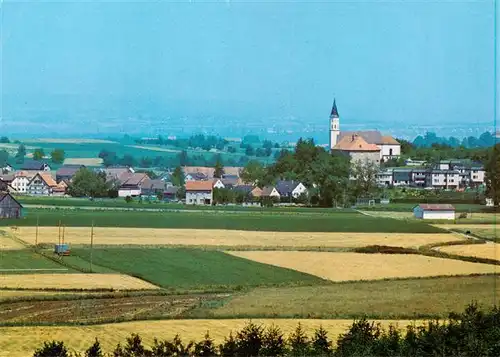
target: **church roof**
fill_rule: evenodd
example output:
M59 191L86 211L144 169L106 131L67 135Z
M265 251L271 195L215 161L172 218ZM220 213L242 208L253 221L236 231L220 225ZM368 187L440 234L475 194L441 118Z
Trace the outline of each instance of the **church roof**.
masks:
M351 137L354 135L358 135L362 137L367 143L372 144L382 144L383 142L383 138L380 132L375 130L370 130L368 131L341 131L340 133L339 140L341 140L345 137Z
M339 118L338 112L335 99L334 100L332 108L330 117L333 118Z
M380 151L380 148L376 145L368 142L361 136L357 134L353 134L350 136L346 136L342 137L335 147L332 149L336 150L347 151L352 151L375 152Z
M382 144L391 145L400 145L400 143L391 136L382 136Z

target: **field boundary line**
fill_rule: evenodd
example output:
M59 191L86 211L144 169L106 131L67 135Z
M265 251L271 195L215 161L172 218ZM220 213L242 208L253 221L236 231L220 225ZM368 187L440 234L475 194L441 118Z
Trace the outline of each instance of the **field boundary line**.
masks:
M9 272L34 271L67 271L70 269L66 268L49 268L43 269L45 268L22 269L18 269L12 268L14 269L0 269L0 272Z

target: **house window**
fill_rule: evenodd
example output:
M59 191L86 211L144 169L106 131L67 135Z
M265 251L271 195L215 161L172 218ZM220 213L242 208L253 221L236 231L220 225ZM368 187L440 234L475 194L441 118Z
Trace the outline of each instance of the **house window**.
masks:
M389 155L392 156L393 154L393 150L391 147L389 150Z

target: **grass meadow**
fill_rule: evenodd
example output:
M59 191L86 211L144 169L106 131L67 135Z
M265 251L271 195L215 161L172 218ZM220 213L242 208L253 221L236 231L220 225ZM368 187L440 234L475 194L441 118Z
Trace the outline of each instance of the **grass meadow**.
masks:
M199 229L216 229L262 231L305 232L380 232L403 233L444 233L443 229L417 221L404 221L388 218L371 217L352 212L329 214L300 214L257 212L239 212L235 213L221 212L164 212L92 210L36 209L26 209L24 217L18 220L6 219L0 221L1 226L36 226L38 220L40 226L58 226L59 222L69 227L88 227L92 225L103 227L117 227Z
M118 272L131 275L165 288L196 288L226 286L253 286L279 284L309 284L322 283L321 279L308 274L255 262L239 258L217 251L207 251L198 249L180 248L100 248L93 250L93 262L98 266L108 268ZM90 260L90 249L76 249L71 252L85 260Z
M74 272L74 270L67 268L28 249L22 250L0 250L0 274L27 273L34 273L33 269L39 269L38 273L53 273L54 271L63 272Z
M363 316L386 319L397 318L446 318L449 311L460 311L469 303L473 301L487 307L500 302L500 277L494 275L447 277L337 283L328 285L308 287L283 287L259 288L237 295L224 305L216 308L195 311L200 315L217 318L230 317L250 318L255 317L299 317L322 318L359 318Z

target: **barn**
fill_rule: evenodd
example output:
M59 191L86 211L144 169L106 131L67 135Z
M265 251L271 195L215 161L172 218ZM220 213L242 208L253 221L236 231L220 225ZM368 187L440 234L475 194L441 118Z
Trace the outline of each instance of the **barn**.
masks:
M0 192L0 218L8 219L9 218L21 218L22 214L22 206L10 193L4 192Z
M450 204L421 204L413 208L414 217L420 219L434 219L451 220L455 220L455 207Z

